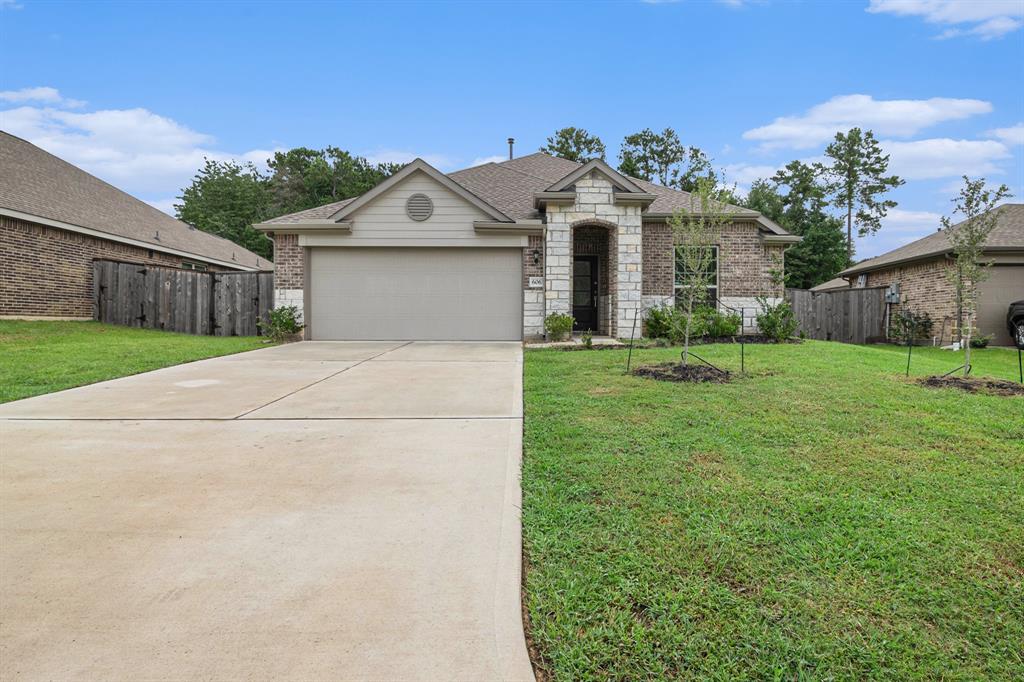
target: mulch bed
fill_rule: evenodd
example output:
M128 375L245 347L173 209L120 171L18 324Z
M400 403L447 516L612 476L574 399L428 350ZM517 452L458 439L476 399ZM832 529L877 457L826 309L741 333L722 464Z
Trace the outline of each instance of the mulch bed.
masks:
M933 388L955 388L972 393L982 392L1002 396L1024 396L1024 385L1004 380L985 378L967 378L960 376L930 376L918 381L921 385Z
M632 375L663 381L701 383L728 383L731 379L731 373L727 372L723 373L715 370L705 365L688 365L684 366L679 363L666 363L657 365L641 366L633 370Z

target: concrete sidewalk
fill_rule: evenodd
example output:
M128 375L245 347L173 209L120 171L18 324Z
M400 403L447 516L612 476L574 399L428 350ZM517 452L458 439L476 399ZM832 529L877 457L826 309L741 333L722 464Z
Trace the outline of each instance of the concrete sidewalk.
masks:
M353 343L306 342L180 366L0 406L0 677L28 679L407 679L532 680L520 615L521 348L519 344Z

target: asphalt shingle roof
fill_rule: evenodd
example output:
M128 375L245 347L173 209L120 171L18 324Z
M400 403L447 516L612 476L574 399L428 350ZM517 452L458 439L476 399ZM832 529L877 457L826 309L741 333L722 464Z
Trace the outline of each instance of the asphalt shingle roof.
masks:
M535 219L540 216L534 206L534 193L546 190L549 186L573 172L583 164L539 152L498 163L489 163L453 172L448 177L513 219ZM657 197L647 210L648 214L669 214L680 208L691 209L690 194L635 178L630 178L641 188ZM353 199L343 201L272 219L266 222L286 224L327 218ZM760 213L741 207L731 206L728 208L738 216L758 217ZM776 226L770 226L771 231L781 234L787 234Z
M229 240L204 232L176 219L24 140L0 130L0 207L34 216L98 231L151 244L155 250L171 249L189 254L199 259L214 259L248 268L273 269L273 264Z
M913 242L871 259L866 260L842 271L840 275L849 276L905 262L930 258L952 252L953 248L947 231L939 230ZM998 222L986 242L986 248L995 250L1006 249L1017 249L1024 250L1024 204L1004 204L994 209L998 216ZM960 222L949 229L955 230L964 223Z

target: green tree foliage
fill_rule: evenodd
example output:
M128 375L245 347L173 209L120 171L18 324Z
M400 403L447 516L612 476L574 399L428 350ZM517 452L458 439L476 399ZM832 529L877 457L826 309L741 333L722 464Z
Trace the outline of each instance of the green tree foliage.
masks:
M802 236L803 240L786 251L786 285L798 288L809 288L831 279L848 264L842 221L826 211L828 205L825 187L821 181L816 167L794 160L769 180L759 180L754 183L744 204L778 223L789 232Z
M301 147L284 152L277 152L267 161L270 170L269 189L273 200L275 215L286 214L357 196L367 191L402 167L397 164L372 164L362 157L356 157L336 147L328 147L324 150L317 150Z
M987 279L992 264L983 260L985 245L990 234L998 222L998 214L994 209L1004 199L1012 196L1008 187L1004 184L993 190L988 188L984 179L973 180L963 175L964 185L954 199L954 215L959 214L965 219L954 229L952 218L944 216L941 221L948 238L953 247L956 267L950 271L950 278L955 287L960 311L960 333L965 352L964 376L968 375L970 368L971 339L977 312L980 284Z
M668 126L660 134L648 129L625 137L619 155L620 163L618 169L623 174L689 192L697 192L699 180L710 179L717 189L719 180L707 155L697 147L683 145L675 131Z
M591 135L586 129L571 127L566 127L556 131L553 136L547 138L547 144L538 151L579 163L583 163L597 158L604 159L606 151L605 145L597 135Z
M847 232L847 258L852 264L853 252L853 229L855 225L860 237L875 233L881 228L881 219L886 216L887 210L898 205L895 201L882 198L886 192L905 183L897 175L886 175L890 156L883 153L871 130L865 131L855 127L845 133L837 133L834 142L826 148L825 155L829 160L827 164L819 167L819 172L826 178L826 191L833 204L845 211Z
M270 258L272 254L272 243L266 235L252 228L252 224L260 222L270 216L271 201L266 179L252 163L240 165L230 161L221 162L205 158L204 165L194 177L189 187L185 188L179 198L181 202L173 206L179 219L199 229L227 239L266 258Z
M208 159L179 198L182 202L174 205L178 218L200 229L226 238L266 258L272 258L272 243L266 235L252 228L253 224L277 216L361 195L402 167L397 164L373 164L336 147L328 147L324 150L301 148L276 153L267 163L270 173L265 175L252 163L242 165L229 161L220 162Z

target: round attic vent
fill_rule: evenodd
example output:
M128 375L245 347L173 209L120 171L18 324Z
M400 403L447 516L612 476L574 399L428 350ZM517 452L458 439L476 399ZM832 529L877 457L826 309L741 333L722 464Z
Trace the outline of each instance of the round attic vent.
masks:
M433 204L431 199L425 194L418 193L409 197L406 204L407 215L412 219L416 221L423 221L427 219L432 215L433 209Z

